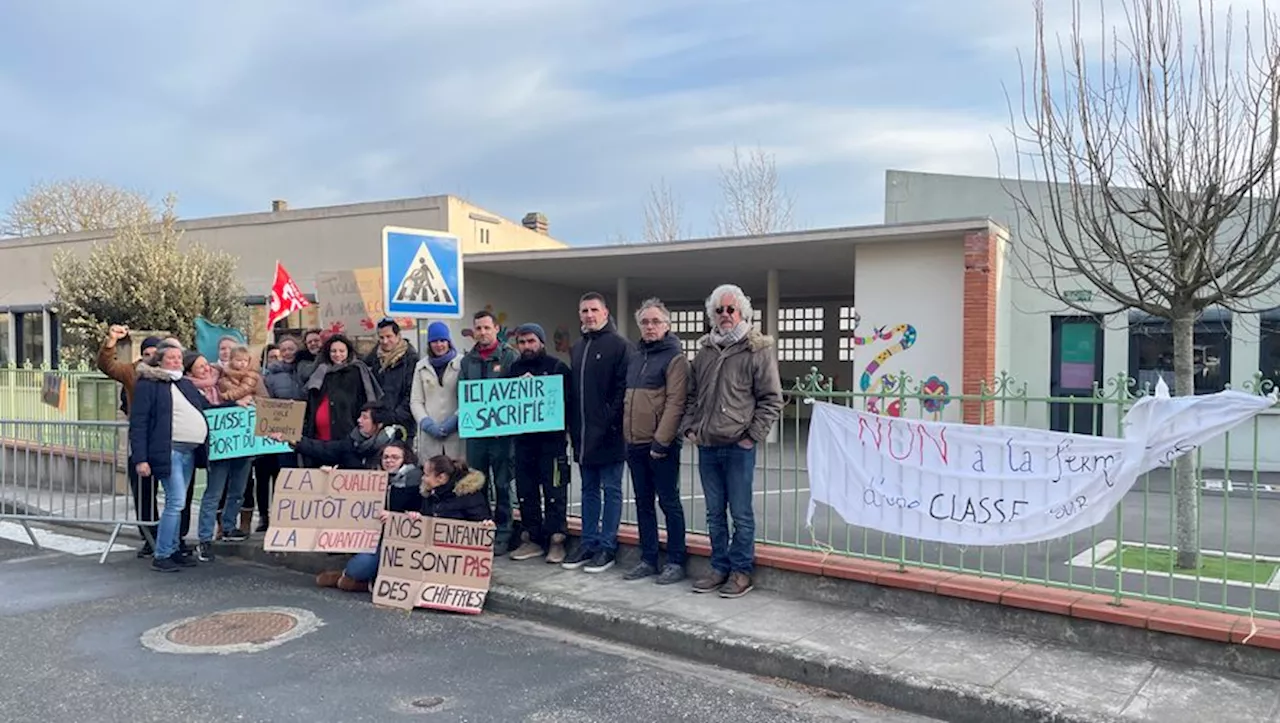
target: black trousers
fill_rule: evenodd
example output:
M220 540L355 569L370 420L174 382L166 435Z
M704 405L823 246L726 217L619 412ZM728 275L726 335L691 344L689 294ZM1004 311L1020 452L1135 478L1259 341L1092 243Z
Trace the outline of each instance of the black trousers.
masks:
M270 501L275 479L277 478L281 469L280 456L275 454L256 457L253 463L253 470L245 496L246 509L257 509L263 521L268 519L270 508Z
M192 508L194 488L194 468L192 474L188 481L187 486L185 503L182 511L180 521L179 541L180 547L189 533L192 520Z
M139 478L135 465L130 462L127 466L127 474L130 490L133 498L136 518L140 523L152 523L138 525L139 532L143 537L146 545L153 545L157 531L158 511L156 496L156 482L153 477Z
M521 517L521 527L529 536L530 541L547 548L552 534L566 534L567 495L570 478L570 469L563 441L553 442L517 438L514 445L516 489Z

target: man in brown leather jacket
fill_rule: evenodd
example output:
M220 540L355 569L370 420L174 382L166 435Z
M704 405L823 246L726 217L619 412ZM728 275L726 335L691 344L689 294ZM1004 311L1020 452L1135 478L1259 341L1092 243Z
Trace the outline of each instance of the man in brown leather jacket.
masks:
M714 329L699 341L699 349L693 361L687 400L681 428L683 436L699 447L699 475L704 492L712 551L712 574L695 582L692 590L701 593L716 591L724 598L740 598L752 589L754 540L753 482L757 446L765 441L784 406L773 338L756 331L751 323L752 311L750 300L737 285L721 285L707 298L706 309ZM730 539L728 515L734 522Z

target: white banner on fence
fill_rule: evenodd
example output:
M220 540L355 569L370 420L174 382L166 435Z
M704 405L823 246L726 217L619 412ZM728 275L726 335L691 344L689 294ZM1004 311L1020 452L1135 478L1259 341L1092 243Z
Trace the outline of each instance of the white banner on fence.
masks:
M1124 438L1118 439L1023 428L937 423L879 416L827 403L815 403L808 446L811 498L808 517L811 525L818 501L829 505L848 523L906 537L962 545L1002 545L1053 540L1101 523L1142 474L1171 461L1271 407L1276 399L1229 391L1203 396L1170 398L1162 384L1156 395L1139 399L1124 418Z

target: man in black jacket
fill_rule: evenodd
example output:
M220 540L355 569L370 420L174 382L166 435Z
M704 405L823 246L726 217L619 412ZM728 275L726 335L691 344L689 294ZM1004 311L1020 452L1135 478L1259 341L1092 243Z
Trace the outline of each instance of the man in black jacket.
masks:
M573 345L569 413L570 436L582 483L582 541L580 547L562 563L565 569L585 568L588 573L603 572L614 565L622 504L622 479L626 454L622 425L627 367L632 345L617 332L602 294L591 292L582 297L578 306L583 336Z
M523 531L520 546L511 552L511 559L521 561L544 555L547 563L559 564L565 561L567 489L570 477L567 458L565 431L533 432L514 437L516 487ZM526 323L514 330L520 358L508 369L511 377L538 376L559 376L563 378L564 396L562 402L567 410L570 370L566 363L546 353L544 329L536 323Z
M401 326L392 318L384 318L377 325L378 345L365 361L383 393L382 403L389 417L388 423L397 425L404 428L411 442L417 428L410 404L413 374L419 358L417 353L401 335Z

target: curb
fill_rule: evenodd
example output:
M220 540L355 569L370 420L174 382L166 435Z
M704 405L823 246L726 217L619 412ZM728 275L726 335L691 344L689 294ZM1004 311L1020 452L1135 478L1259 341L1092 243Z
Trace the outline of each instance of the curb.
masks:
M774 643L732 634L702 624L641 612L621 611L563 596L534 592L495 582L487 596L486 611L547 624L584 634L758 676L782 679L829 690L900 710L959 723L987 723L994 720L1036 723L1120 723L1120 718L1006 694L986 687L908 672L885 665L827 655L788 644ZM329 555L268 553L253 545L216 543L215 554L312 574L332 566Z

